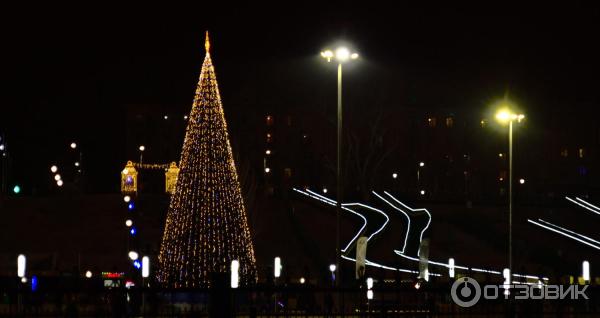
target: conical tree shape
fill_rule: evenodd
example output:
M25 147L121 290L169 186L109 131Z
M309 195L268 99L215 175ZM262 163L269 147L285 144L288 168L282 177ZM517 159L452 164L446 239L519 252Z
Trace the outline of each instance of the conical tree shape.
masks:
M176 188L170 203L159 258L159 268L157 279L162 286L171 288L188 287L210 287L212 273L229 273L231 260L239 260L240 285L244 286L256 282L256 267L253 246L237 173L227 131L227 127L214 69L209 52L210 46L207 32L206 39L206 52L185 136Z

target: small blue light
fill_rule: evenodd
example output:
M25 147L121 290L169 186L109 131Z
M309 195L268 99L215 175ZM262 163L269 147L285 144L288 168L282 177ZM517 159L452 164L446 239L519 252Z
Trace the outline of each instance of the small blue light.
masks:
M128 205L128 209L131 210L135 209L133 208L135 207L133 202L130 202Z
M133 265L136 269L140 269L141 267L141 262L139 260L135 260L133 263Z
M31 289L32 291L36 291L38 287L38 280L37 276L33 275L35 276L32 276L31 283Z
M130 234L133 236L135 236L137 232L136 228L134 227L133 226L130 230Z

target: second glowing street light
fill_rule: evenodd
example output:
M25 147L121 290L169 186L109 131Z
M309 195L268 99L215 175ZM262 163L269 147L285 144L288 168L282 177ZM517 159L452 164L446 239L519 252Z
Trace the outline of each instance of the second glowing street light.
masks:
M512 221L513 199L513 129L513 121L521 122L526 117L522 114L518 114L511 111L509 107L502 107L496 114L496 118L500 123L509 125L509 195L509 274L509 284L512 277L513 270L512 265Z
M342 210L342 199L343 183L341 170L342 154L342 120L343 114L342 109L342 64L358 58L358 54L350 52L349 48L343 47L338 47L335 51L327 50L321 52L321 56L329 62L336 60L338 64L337 73L337 164L336 169L337 189L336 194L337 198L336 213L336 263L338 270L341 256L340 243L340 218ZM339 274L336 283L339 284Z

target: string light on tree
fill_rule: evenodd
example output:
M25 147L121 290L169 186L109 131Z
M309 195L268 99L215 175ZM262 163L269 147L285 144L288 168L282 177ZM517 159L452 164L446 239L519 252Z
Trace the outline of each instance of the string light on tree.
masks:
M239 283L242 287L256 282L257 276L254 251L237 173L227 131L227 126L214 69L210 54L210 45L207 34L205 43L206 53L186 131L179 168L179 173L168 211L159 257L158 282L165 287L178 288L210 287L210 278L213 273L228 273L233 260L238 261Z

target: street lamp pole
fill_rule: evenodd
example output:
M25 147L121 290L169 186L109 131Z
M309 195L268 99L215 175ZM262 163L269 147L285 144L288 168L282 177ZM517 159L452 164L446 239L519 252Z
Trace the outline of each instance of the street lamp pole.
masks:
M351 53L346 47L340 47L335 50L336 51L328 50L321 52L321 56L329 62L334 58L338 61L337 78L337 148L336 181L336 197L337 201L336 208L336 251L335 255L336 259L336 267L338 271L337 279L335 281L336 286L340 286L341 276L340 264L341 254L340 242L341 220L343 193L342 155L343 129L342 82L342 64L351 59L358 59L358 53Z
M337 186L336 225L336 268L340 269L340 260L341 256L340 241L341 219L343 194L342 163L342 136L343 130L342 121L343 117L342 104L342 62L338 63L337 82L337 149ZM338 278L335 284L339 286L341 277L340 273L338 273Z
M509 269L511 277L508 279L512 278L513 269L512 264L513 266L512 259L512 225L513 203L513 121L512 118L509 122Z
M509 277L508 275L509 284L512 280L513 270L512 247L512 225L513 203L513 124L515 120L519 122L524 119L525 116L522 114L517 114L511 111L508 107L504 107L504 109L502 109L496 114L496 118L499 122L504 123L508 123L509 133L509 168L508 166L509 174L509 243L508 253L509 263Z

